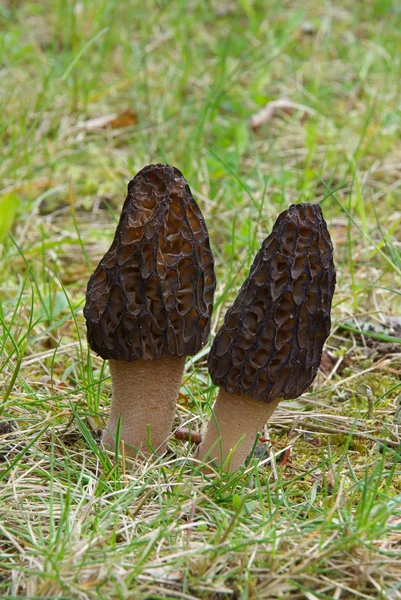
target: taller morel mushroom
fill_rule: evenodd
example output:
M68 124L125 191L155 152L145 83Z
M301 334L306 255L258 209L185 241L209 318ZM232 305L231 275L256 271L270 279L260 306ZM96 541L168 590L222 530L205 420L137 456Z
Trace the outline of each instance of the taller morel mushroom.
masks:
M249 274L232 306L226 314L224 322L216 337L209 356L208 365L212 380L220 389L204 440L199 448L198 457L203 460L211 459L233 471L243 463L252 448L256 435L268 420L281 399L294 399L306 391L315 378L320 362L324 343L331 330L330 312L336 277L333 261L333 247L320 207L315 204L297 204L280 214L271 233L264 241L254 261Z
M205 221L180 170L168 165L157 164L144 167L128 185L128 193L111 247L102 259L89 280L84 311L89 343L92 349L109 363L112 382L111 414L102 438L107 447L114 447L118 423L121 416L121 439L125 442L127 454L134 455L139 451L149 453L150 447L160 453L164 451L173 420L186 357L197 353L208 340L215 285L214 262Z

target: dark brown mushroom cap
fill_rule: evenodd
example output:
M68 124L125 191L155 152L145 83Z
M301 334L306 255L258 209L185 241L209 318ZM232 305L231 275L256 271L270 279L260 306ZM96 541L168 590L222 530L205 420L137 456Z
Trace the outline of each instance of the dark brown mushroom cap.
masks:
M311 385L319 366L324 343L329 335L331 326L330 313L336 277L333 259L333 247L320 207L315 204L295 204L279 215L272 232L264 241L254 261L249 274L231 308L227 311L224 322L216 337L210 353L208 366L213 382L234 394L247 395L254 399L270 402L278 397L290 399L298 397Z
M128 185L128 193L112 245L100 262L88 283L84 313L87 326L88 340L91 348L103 358L128 361L139 359L159 359L165 356L184 356L196 354L208 340L215 285L214 262L204 219L181 172L172 166L159 164L144 167Z

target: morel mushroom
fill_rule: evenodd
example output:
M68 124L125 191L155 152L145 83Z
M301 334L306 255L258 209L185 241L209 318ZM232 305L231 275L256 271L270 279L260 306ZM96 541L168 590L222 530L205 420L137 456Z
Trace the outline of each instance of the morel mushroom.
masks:
M323 346L330 332L330 313L335 284L332 243L320 207L314 204L300 204L291 206L278 217L272 232L264 241L254 261L249 274L232 306L227 312L223 325L217 334L209 356L208 365L212 380L220 389L204 439L199 448L198 457L202 460L212 459L233 472L244 462L252 447L257 433L265 424L281 399L295 399L308 389L315 377L320 363Z
M164 452L174 416L186 356L197 354L208 339L215 286L214 263L205 222L182 173L171 165L149 165L141 170L128 185L128 195L123 207L112 245L95 270L88 283L84 312L89 343L92 349L109 363L112 382L111 414L102 437L104 446L114 448L118 423L121 416L121 439L125 444L127 455L135 455L139 451L148 453L153 449L160 454Z

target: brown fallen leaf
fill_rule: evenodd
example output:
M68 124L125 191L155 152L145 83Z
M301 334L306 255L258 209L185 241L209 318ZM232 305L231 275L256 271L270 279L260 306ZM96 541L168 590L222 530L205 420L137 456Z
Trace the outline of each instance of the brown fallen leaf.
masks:
M131 109L127 109L120 114L114 113L90 119L79 124L77 128L87 131L94 131L102 129L117 129L132 126L138 124L138 118L136 113Z
M287 98L280 98L280 99L268 102L261 110L253 115L250 120L250 124L253 129L256 129L269 122L274 118L282 114L292 115L296 111L300 112L302 121L303 120L316 112L311 108L301 104L293 102Z

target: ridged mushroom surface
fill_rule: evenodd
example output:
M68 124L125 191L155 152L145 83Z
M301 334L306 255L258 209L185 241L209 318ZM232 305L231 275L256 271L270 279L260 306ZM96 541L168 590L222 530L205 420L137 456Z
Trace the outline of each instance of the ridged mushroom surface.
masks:
M205 221L181 172L170 165L150 165L138 173L128 186L128 193L112 245L100 262L88 283L84 312L90 347L104 359L131 361L138 359L159 359L165 356L184 356L196 354L208 339L215 286L214 262Z
M248 396L253 399L271 402L279 397L289 399L299 397L312 383L320 363L323 346L330 332L330 312L336 277L333 261L333 248L320 206L313 204L300 204L291 206L278 217L272 232L264 241L254 261L249 274L232 306L226 314L224 322L215 339L209 358L208 366L213 382L233 394Z

